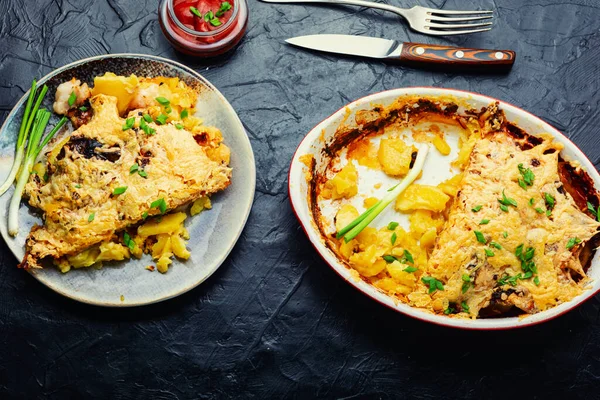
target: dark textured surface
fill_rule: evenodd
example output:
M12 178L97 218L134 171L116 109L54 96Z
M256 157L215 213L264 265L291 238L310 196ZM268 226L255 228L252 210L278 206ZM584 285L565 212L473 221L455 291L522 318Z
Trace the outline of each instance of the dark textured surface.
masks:
M41 76L59 66L84 57L112 52L137 52L160 55L184 62L212 81L231 102L248 130L256 156L258 171L256 202L242 237L223 266L200 287L174 300L140 309L104 309L78 304L55 294L21 270L3 242L0 246L0 398L65 398L69 396L127 399L342 397L371 398L597 398L600 385L600 303L596 297L573 312L540 326L509 332L466 332L431 326L388 310L351 288L324 264L309 244L288 203L286 183L288 164L298 143L316 123L351 100L379 90L412 85L438 86L476 91L513 103L551 122L581 146L597 167L600 163L599 110L600 4L594 0L568 1L473 0L419 1L420 5L441 6L448 9L493 8L498 12L494 31L476 36L437 40L411 32L392 15L360 9L271 5L250 0L250 20L247 35L235 54L227 61L203 63L176 55L162 35L157 20L157 1L111 0L0 0L0 122L36 76ZM504 76L465 76L410 69L373 62L312 54L286 46L282 39L310 33L349 33L478 47L508 48L517 51L517 61L511 73ZM412 5L408 0L393 0L395 4Z

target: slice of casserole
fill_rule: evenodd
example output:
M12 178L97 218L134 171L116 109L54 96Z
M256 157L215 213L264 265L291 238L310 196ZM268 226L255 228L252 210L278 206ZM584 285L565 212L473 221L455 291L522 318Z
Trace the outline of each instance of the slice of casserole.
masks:
M477 141L460 185L460 190L452 206L445 226L438 239L429 261L428 274L446 283L443 290L434 295L455 304L466 302L472 316L486 316L502 314L515 307L529 313L541 311L570 300L583 291L586 282L584 246L597 234L600 224L581 210L585 209L586 187L573 187L565 175L574 176L583 172L578 166L564 162L559 155L563 146L548 135L532 137L514 126L504 123L502 112L493 107L485 124L483 137ZM570 168L569 174L564 174L565 168Z
M55 161L49 164L47 181L35 175L26 187L30 205L43 211L44 225L33 228L26 242L26 255L20 266L27 268L40 268L40 261L47 257L57 260L64 255L74 255L98 243L111 240L115 233L139 222L149 216L160 214L226 188L230 184L231 170L226 164L211 160L200 139L173 123L161 125L142 122L142 112L129 113L136 121L130 128L124 119L119 117L116 97L97 95L90 100L93 113L91 121L73 132L68 140L59 142L51 152L56 153ZM131 170L134 165L138 166L133 174Z

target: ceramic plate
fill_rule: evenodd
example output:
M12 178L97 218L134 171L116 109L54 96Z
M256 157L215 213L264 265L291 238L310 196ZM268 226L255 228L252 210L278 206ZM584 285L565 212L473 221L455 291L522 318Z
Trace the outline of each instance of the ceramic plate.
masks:
M197 115L204 119L206 125L216 126L222 131L225 142L231 150L232 183L226 190L212 197L213 209L187 220L186 225L191 237L187 245L192 254L188 261L175 260L167 273L149 272L145 267L154 264L148 254L139 260L133 259L129 261L107 264L101 269L83 268L63 274L54 268L30 271L33 276L46 286L63 295L82 302L105 306L137 306L169 299L190 290L208 278L221 264L230 252L240 235L251 209L255 187L255 161L250 142L240 120L231 106L224 97L211 83L188 67L173 61L155 56L128 54L113 54L84 59L57 69L38 81L39 85L46 84L50 88L43 105L51 110L56 88L59 84L74 77L89 84L93 84L93 77L112 71L118 75L159 76L178 77L199 92ZM7 234L7 207L13 192L12 188L0 198L0 232L15 256L19 260L23 259L25 239L32 225L42 221L23 203L20 210L20 230L16 239ZM8 116L0 131L0 180L4 180L12 165L16 140L28 91L19 101ZM50 125L58 122L58 117L53 115ZM8 265L4 268L16 268L17 260L13 265Z
M308 186L306 180L306 165L300 160L304 154L312 154L316 161L317 169L329 159L321 151L334 135L338 126L345 121L353 121L358 110L370 110L376 105L388 106L400 96L415 95L426 97L452 96L459 103L466 103L470 108L477 109L488 106L492 102L498 101L508 120L515 123L529 133L535 135L545 132L554 136L555 140L565 145L561 155L569 161L578 160L593 180L596 187L600 187L600 177L593 165L579 148L553 127L529 113L510 104L482 95L455 90L435 88L402 88L374 94L357 100L336 112L318 125L306 136L299 146L292 160L289 177L289 190L291 203L297 216L313 245L329 265L346 281L367 295L387 306L412 317L437 324L468 329L505 329L532 325L555 317L577 306L600 290L600 270L599 251L594 257L587 273L592 282L583 293L570 301L545 311L524 317L510 317L474 320L453 318L427 313L395 300L364 281L356 278L349 268L330 250L318 229L309 209L308 196ZM435 185L457 173L451 170L450 161L456 158L458 144L457 133L448 131L446 138L452 149L449 157L442 156L435 150L430 151L419 183ZM398 182L386 176L383 172L358 166L359 176L359 193L381 198L387 189ZM408 229L408 215L397 213L391 206L370 224L378 228L390 221L397 221ZM322 217L332 225L336 208L326 202L319 202ZM363 197L355 196L350 200L359 210L363 209ZM373 182L384 182L378 190L373 187Z

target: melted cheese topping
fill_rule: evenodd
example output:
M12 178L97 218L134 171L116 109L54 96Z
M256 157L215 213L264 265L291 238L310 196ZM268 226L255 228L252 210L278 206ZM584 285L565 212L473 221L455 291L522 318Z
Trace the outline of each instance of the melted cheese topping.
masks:
M563 146L544 135L543 142L529 150L521 150L510 136L499 132L477 141L472 153L457 196L444 229L440 234L428 264L428 274L444 282L444 290L436 292L432 297L454 303L467 302L472 316L478 315L479 310L490 305L514 305L530 313L544 310L571 299L582 292L585 279L576 282L571 275L586 278L578 256L582 246L595 235L600 224L579 210L572 198L563 188L558 173L558 155ZM498 281L505 273L512 277L524 272L515 252L520 244L535 249L533 260L537 267L538 286L533 278L516 280L516 285L499 285ZM532 170L535 176L533 184L524 189L519 185L519 164ZM508 206L508 212L503 212L500 201L503 190L507 197L515 200L518 207ZM546 192L556 200L550 216L545 213L547 206L544 199ZM568 250L567 244L574 237L582 242ZM465 291L463 275L469 277L473 283ZM474 231L482 232L487 244L480 243ZM480 212L472 212L473 207L482 206ZM479 224L484 219L490 220L488 224ZM497 243L502 249L495 248L491 242Z

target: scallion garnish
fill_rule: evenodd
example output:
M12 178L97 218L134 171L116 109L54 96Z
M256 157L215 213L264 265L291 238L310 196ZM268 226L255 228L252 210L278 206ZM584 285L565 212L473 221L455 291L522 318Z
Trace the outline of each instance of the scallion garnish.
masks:
M19 226L18 219L20 204L24 189L29 179L34 164L39 154L46 145L58 131L68 120L64 115L45 138L44 133L52 113L44 109L38 109L48 91L48 87L44 85L36 97L36 83L35 79L32 83L30 94L27 101L24 115L17 139L17 147L14 162L8 177L0 189L3 194L10 187L20 169L21 172L18 177L13 195L9 204L8 219L8 230L10 235L17 236Z
M162 125L164 125L166 122L168 118L168 116L164 114L161 114L155 118L157 124Z
M163 106L168 106L170 105L170 101L164 97L160 96L155 98L156 101Z
M180 114L180 118L183 119L188 117L188 111L189 110L186 109L182 110Z
M418 269L418 268L410 266L408 266L402 271L409 273L413 273L417 271Z
M144 178L147 178L147 174L145 170L141 169L138 170L138 175Z
M153 135L154 135L156 131L148 125L147 124L145 120L146 119L141 119L140 122L140 127L148 136Z
M338 232L336 237L339 239L343 237L346 243L354 238L367 226L393 201L418 177L423 167L428 151L428 146L423 145L418 151L416 159L413 167L403 180L390 191L384 198L380 200L348 225Z
M139 165L136 163L132 165L129 170L131 175L132 174L133 174L137 172L139 168Z
M95 213L94 212L90 214L89 214L88 218L88 222L92 222L93 221L95 217Z
M397 234L394 232L393 231L391 238L391 244L394 245L397 239Z
M466 293L468 290L472 285L472 278L467 274L462 274L462 278L463 284L461 289L462 293Z
M124 244L132 251L135 249L135 242L131 239L130 235L126 232L124 232L123 239Z
M120 187L116 187L113 191L113 195L120 195L126 192L127 188L127 186L124 186Z
M479 225L484 225L489 224L490 220L488 219L482 219L479 223Z
M122 126L122 130L125 131L129 130L129 129L133 128L133 127L135 123L135 118L131 117L132 118L127 118L124 125Z
M576 238L570 238L567 243L566 247L568 250L572 249L575 245L579 244L582 242L581 239L574 237Z
M588 201L587 204L587 208L597 221L598 220L600 219L599 213L600 209L600 207L596 209L592 203Z
M191 6L189 9L191 13L200 18L202 18L202 15L196 7Z
M429 292L427 293L431 294L437 290L443 291L444 287L442 282L432 277L426 276L427 277L422 277L421 280L425 285L429 286Z
M506 196L503 189L502 194L502 199L498 199L498 202L506 207L509 206L517 207L517 202L513 199Z
M474 233L476 237L477 241L483 244L486 244L487 242L487 241L484 236L482 232L480 231L474 231Z
M387 227L388 230L394 230L398 227L399 223L394 221L393 221L389 223Z
M74 91L72 91L68 99L68 103L69 107L72 107L75 103L77 97Z
M178 123L179 124L175 124L175 127L180 130L184 128L184 127L183 125Z
M167 205L163 197L159 199L154 201L150 204L151 208L157 208L160 210L161 214L164 214L165 213L167 209Z
M81 106L80 108L79 106L79 110L83 112L87 111L88 109L89 108L85 106Z
M486 249L488 248L484 249L484 251L487 257L492 257L496 254L490 249Z
M152 117L148 114L144 114L142 118L147 122L149 123L153 122L153 121Z
M528 186L532 186L534 181L535 176L532 171L531 169L523 167L523 163L519 163L518 166L519 173L521 174L522 178L518 179L519 186L526 190Z
M482 209L482 205L478 205L474 207L470 210L473 212L478 212Z

